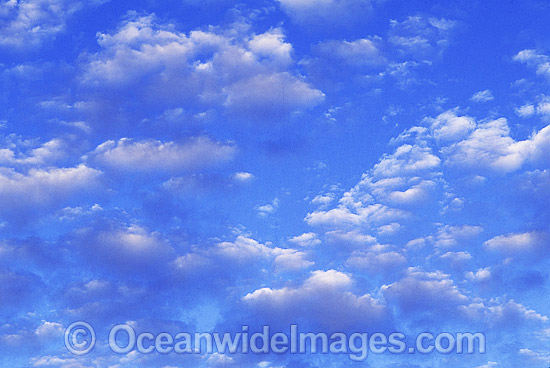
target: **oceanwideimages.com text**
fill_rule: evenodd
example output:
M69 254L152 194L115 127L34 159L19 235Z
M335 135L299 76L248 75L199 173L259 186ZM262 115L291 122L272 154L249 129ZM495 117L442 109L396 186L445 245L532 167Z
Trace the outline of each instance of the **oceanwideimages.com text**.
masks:
M330 334L322 332L302 332L297 325L290 325L287 331L275 331L269 326L263 326L262 331L252 332L249 326L243 325L237 333L201 332L192 333L186 332L173 333L165 332L155 333L143 331L136 331L130 324L118 324L111 328L106 338L109 348L113 353L126 354L135 351L142 354L217 354L270 354L345 354L353 361L365 361L370 353L379 354L389 353L394 354L429 354L433 353L446 354L483 354L486 350L486 339L483 333L460 332L456 333L443 332L436 334L429 332L420 333L412 341L404 334L400 332L384 333L371 333L357 332L351 333L335 332ZM94 347L97 338L93 327L85 322L75 322L65 331L65 345L70 352L76 355L88 354Z

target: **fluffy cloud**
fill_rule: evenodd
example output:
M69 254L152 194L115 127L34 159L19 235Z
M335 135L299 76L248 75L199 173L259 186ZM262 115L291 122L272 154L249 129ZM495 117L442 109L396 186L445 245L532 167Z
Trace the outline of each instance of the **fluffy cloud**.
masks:
M381 40L377 38L369 39L364 38L351 41L344 40L340 41L335 40L322 42L316 47L316 51L325 58L350 66L360 67L365 66L373 66L382 65L387 62L386 58L380 50L377 44L381 42Z
M367 270L367 271L380 274L385 273L395 274L399 272L402 267L407 263L406 255L393 247L385 245L375 245L369 247L368 250L362 250L354 251L346 263L349 266Z
M410 16L406 19L400 22L396 20L390 21L390 30L388 38L389 42L395 46L402 54L411 56L420 59L438 57L448 44L451 32L456 26L456 22L448 19L422 16L417 14L416 16Z
M0 165L12 166L27 165L39 166L50 165L56 160L65 157L65 142L57 137L37 147L26 149L32 142L23 141L13 142L9 140L6 142L7 148L0 149Z
M89 61L83 68L82 82L88 89L107 92L109 88L119 91L130 88L136 91L135 95L144 103L155 103L167 106L172 105L206 109L213 106L223 106L227 111L242 115L269 118L314 106L324 100L324 93L310 86L293 68L292 46L286 42L281 29L273 29L261 34L249 34L242 30L249 27L237 27L229 32L214 28L204 31L192 31L187 34L177 31L173 25L161 24L152 16L136 17L122 23L114 34L99 34L98 42L102 49L99 53L84 57Z
M304 247L309 247L318 245L322 242L318 239L316 234L311 232L309 233L305 233L301 235L293 237L288 241L290 242L297 245Z
M65 29L65 23L68 16L78 9L79 3L75 1L59 0L29 0L23 1L13 0L9 0L0 5L0 18L1 22L0 31L0 46L7 46L21 48L38 46L46 40L52 39L57 34Z
M550 57L544 54L537 50L530 49L526 49L519 52L514 56L513 61L521 62L535 69L536 74L549 80L550 80Z
M547 252L549 239L548 234L541 232L528 232L524 233L519 233L503 235L500 235L486 241L484 245L488 250L501 252L506 255L527 256L531 256L535 255L537 257L544 256Z
M174 251L171 245L157 233L150 231L143 227L136 225L125 226L110 222L101 222L92 226L76 230L67 241L68 247L77 251L94 266L106 267L110 270L123 273L132 270L133 272L146 273L156 269L158 277L167 272L167 266L174 257Z
M511 132L506 119L501 118L484 123L478 124L467 138L442 149L443 153L448 157L447 162L453 165L476 168L486 168L494 171L507 172L515 171L527 163L543 163L548 159L550 142L550 126L545 127L539 131L532 134L528 139L521 141L515 141L511 136Z
M407 275L402 279L391 284L382 286L382 292L387 301L398 306L402 313L410 315L415 315L418 320L426 323L427 319L442 318L446 320L457 319L467 322L483 323L490 327L498 326L502 327L506 326L516 328L519 323L539 322L547 322L548 318L512 300L493 299L486 301L471 298L463 293L446 274L438 271L434 272L426 272L416 268L410 268ZM487 270L480 270L472 277L477 277L481 280L488 278Z
M32 208L38 209L42 209L54 204L60 207L72 196L83 191L86 191L98 185L101 172L82 164L76 167L68 168L34 169L29 169L27 173L20 173L10 169L0 168L0 200L3 205L0 209L0 213L8 213L24 211L28 210Z
M471 98L472 101L476 102L480 102L480 103L489 101L494 100L494 97L491 91L492 90L483 90L475 93Z
M457 116L456 110L449 110L439 115L435 118L426 118L424 121L429 125L431 133L435 139L446 142L451 141L456 141L465 138L476 126L475 120L473 118L465 116Z
M361 325L371 328L387 318L387 311L382 305L369 295L358 296L349 291L352 285L353 281L349 275L334 270L314 271L311 275L302 285L295 287L285 287L280 289L262 288L250 293L243 297L243 301L259 312L264 313L266 317L282 319L292 323L304 320L331 330L337 329L346 330L351 327L356 329ZM322 303L317 302L322 299Z
M98 163L105 166L118 170L133 172L173 172L205 166L229 160L234 156L236 149L234 145L226 145L213 141L206 137L199 137L182 143L168 142L163 142L155 140L137 141L127 138L123 138L117 141L108 141L100 145L88 156Z

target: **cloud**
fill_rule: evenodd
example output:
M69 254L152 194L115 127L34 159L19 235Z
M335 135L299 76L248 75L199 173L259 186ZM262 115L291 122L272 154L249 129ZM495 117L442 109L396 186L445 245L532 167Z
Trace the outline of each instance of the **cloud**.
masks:
M378 66L386 64L386 58L380 50L377 44L382 42L382 40L378 38L369 39L365 38L352 41L340 40L333 40L320 43L315 49L323 58L335 61L343 64L347 66L359 67L368 66Z
M274 263L275 269L279 271L292 271L304 269L313 266L314 262L307 260L307 254L303 252L297 251L293 249L278 249L274 252L279 253L275 258Z
M434 240L434 245L439 248L445 248L454 247L460 245L465 247L467 243L471 242L471 239L477 236L483 231L482 227L478 226L465 225L461 226L454 226L446 225L441 227L438 231L435 239Z
M513 58L514 61L520 62L525 64L532 68L536 70L536 74L549 80L550 80L550 57L544 54L537 50L531 49L526 49L517 53Z
M286 287L279 289L264 288L256 290L244 296L242 300L258 312L262 312L265 317L282 319L289 322L303 320L327 328L345 330L369 324L369 329L387 319L387 312L384 306L367 294L360 296L354 294L349 291L353 281L349 275L335 270L321 271L312 271L310 277L303 284L296 287Z
M310 85L297 71L292 56L292 45L286 41L281 29L277 28L260 34L249 34L246 24L234 25L234 29L224 30L212 27L207 30L195 30L187 34L177 31L172 24L160 24L153 15L139 17L132 15L130 19L121 23L117 31L111 34L99 33L98 40L101 50L97 54L83 55L82 59L87 61L82 67L81 84L99 97L114 93L115 101L128 90L132 90L132 96L142 103L151 106L161 106L165 109L176 107L202 112L207 109L223 107L223 111L243 117L254 117L263 120L277 118L292 112L310 108L323 101L324 94Z
M425 123L429 124L431 134L436 140L445 142L456 141L464 138L476 127L476 123L473 118L466 116L457 116L456 110L449 110L442 113L435 118L428 118L424 119Z
M346 262L347 265L357 268L366 270L373 273L382 274L386 273L393 274L399 273L407 262L407 257L403 253L390 246L378 245L374 245L365 250L358 250L353 252Z
M14 47L19 48L38 47L44 42L52 39L59 33L64 31L67 18L78 9L80 3L76 2L63 0L28 0L24 1L8 0L3 3L0 12L0 19L2 19L0 30L0 46Z
M314 233L310 232L308 233L304 233L298 236L296 236L290 239L289 242L304 247L310 247L315 246L321 244L321 240L316 237L318 236Z
M75 194L90 190L99 185L101 171L90 168L83 164L70 168L29 169L27 173L19 173L12 169L0 168L0 201L3 205L0 209L0 214L20 214L24 211L28 216L31 209L42 210L51 206L60 207Z
M126 226L112 222L102 221L92 226L79 229L74 232L71 237L67 239L68 246L79 251L87 262L95 266L105 267L118 273L131 272L147 273L156 270L157 277L169 271L167 266L174 257L174 250L170 244L158 234L138 225L132 225Z
M235 155L236 149L234 145L218 143L206 137L199 137L181 143L171 142L163 142L156 140L135 141L128 138L123 138L117 141L107 141L101 144L87 156L97 163L104 166L117 170L132 172L173 172L207 166L230 160Z
M233 175L234 180L235 180L238 182L244 183L249 182L254 179L254 175L250 173L246 172L238 172Z
M65 142L59 138L55 138L35 148L27 148L32 142L18 141L14 142L9 139L7 140L6 145L10 148L4 148L0 149L0 165L12 166L27 165L39 166L52 165L55 161L65 157L66 156L65 147Z
M401 54L413 57L419 60L436 57L440 55L444 49L448 46L451 33L456 26L458 22L442 18L428 17L421 15L409 16L409 17L403 21L391 20L390 25L390 30L388 36L388 41L397 48Z
M441 160L436 156L432 154L430 148L410 145L406 144L397 148L393 154L384 156L379 163L374 166L373 170L373 174L379 177L393 177L403 175L411 174L433 169L439 166Z
M484 123L478 124L475 130L465 139L441 150L448 157L447 162L452 165L476 168L486 168L493 171L508 172L515 171L528 162L541 163L549 156L548 148L550 144L550 125L531 135L528 139L521 141L516 141L511 137L511 133L506 119L501 118Z
M516 112L519 116L524 118L529 117L535 114L536 110L535 111L535 106L531 104L526 104L516 109Z
M408 273L404 278L389 285L383 285L381 291L389 304L398 306L401 313L409 316L414 315L416 319L424 325L430 321L443 321L458 320L464 323L474 322L478 324L483 323L490 327L506 327L517 328L518 324L547 322L548 318L539 314L512 300L493 299L486 301L469 297L460 290L449 276L439 271L433 272L425 272L418 268L409 268ZM478 276L482 279L488 277L486 270L480 270L472 276Z
M533 231L535 232L515 233L497 236L486 241L484 245L488 250L500 252L506 255L531 256L541 257L546 254L548 246L548 233Z
M483 90L475 93L471 98L472 101L475 102L481 103L486 102L493 100L494 100L494 97L491 91L492 90Z

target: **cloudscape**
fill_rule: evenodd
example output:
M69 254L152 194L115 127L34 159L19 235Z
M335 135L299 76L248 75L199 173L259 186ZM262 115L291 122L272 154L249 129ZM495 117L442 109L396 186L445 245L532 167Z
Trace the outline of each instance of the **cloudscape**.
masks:
M546 367L550 365L550 6L548 1L246 0L0 0L0 367L120 368L133 367L181 368L185 367L306 368L312 367L473 368Z

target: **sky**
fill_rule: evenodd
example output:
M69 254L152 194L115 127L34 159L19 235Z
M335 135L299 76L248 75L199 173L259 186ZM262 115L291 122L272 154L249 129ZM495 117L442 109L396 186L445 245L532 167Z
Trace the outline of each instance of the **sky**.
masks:
M285 0L234 1L224 0L0 0L0 367L258 367L262 368L329 367L472 368L545 367L550 364L550 37L550 4L542 0L509 1ZM410 337L422 332L483 332L488 340L486 354L371 354L365 362L353 363L346 355L284 354L114 354L105 341L111 326L126 322L139 331L239 332L244 324L254 330L266 325L285 332L292 323L312 332L402 332ZM64 346L64 330L74 321L86 321L97 331L97 345L88 355L74 356Z

